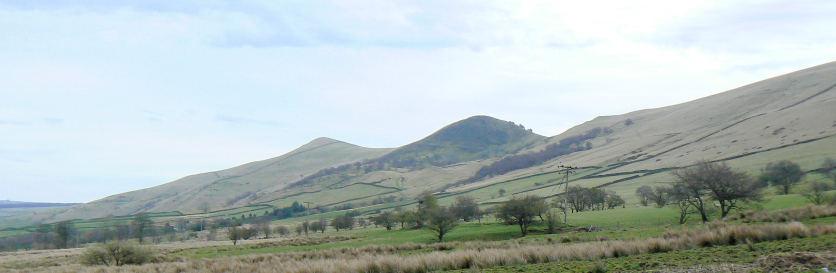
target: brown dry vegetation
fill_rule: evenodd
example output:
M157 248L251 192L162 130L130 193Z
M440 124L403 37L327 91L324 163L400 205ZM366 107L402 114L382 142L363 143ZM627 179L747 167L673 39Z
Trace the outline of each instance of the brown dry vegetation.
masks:
M836 252L823 252L819 253L815 252L796 252L792 253L779 253L763 256L758 261L759 266L766 271L771 272L795 272L813 270L824 268L833 268L836 263Z
M568 244L530 241L526 242L511 241L506 243L490 242L449 243L425 245L417 244L370 246L355 248L348 247L326 250L220 257L207 259L181 260L138 266L110 267L86 267L76 264L59 267L42 267L32 271L71 272L83 271L98 272L181 272L185 271L202 272L419 272L501 266L564 261L593 260L649 253L656 253L713 246L730 245L816 236L836 233L836 225L807 226L796 222L789 223L754 225L727 225L722 223L696 229L666 232L663 237L637 240L617 240ZM401 251L427 248L432 252L407 255Z
M239 247L227 245L220 247L211 248L211 252L220 252L234 250L267 248L283 246L298 246L315 245L350 240L360 238L363 236L358 236L350 235L352 236L336 235L337 236L327 235L328 236L308 237L299 237L280 240L267 240L248 244L242 247Z
M42 265L54 266L61 265L70 264L75 262L75 257L81 254L85 249L76 248L74 249L39 250L11 252L0 252L0 265L10 264L17 263L15 264Z
M762 211L748 210L732 216L725 218L726 221L740 220L745 223L754 222L783 222L800 221L810 219L814 219L826 217L836 216L836 206L829 206L825 205L821 206L817 206L809 205L809 206L772 211Z

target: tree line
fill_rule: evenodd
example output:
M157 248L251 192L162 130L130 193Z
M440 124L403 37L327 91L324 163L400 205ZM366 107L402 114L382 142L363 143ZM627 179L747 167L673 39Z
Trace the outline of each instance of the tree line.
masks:
M571 186L565 194L565 198L558 197L554 199L555 203L555 207L563 208L563 202L566 202L566 207L568 207L571 212L580 212L588 210L597 210L612 209L624 205L625 202L621 196L615 193L615 191L608 191L598 188L585 188L581 186Z
M580 151L592 149L591 143L587 141L600 135L612 133L612 129L606 128L596 127L582 134L572 136L562 139L557 143L548 145L544 150L537 152L505 156L501 159L487 166L482 167L471 177L459 182L458 184L465 184L475 182L490 176L501 175L515 170L527 168L541 164L557 157Z
M674 181L665 185L658 185L654 187L646 185L639 187L636 191L640 204L646 206L652 203L659 207L674 207L679 213L679 224L685 223L691 215L698 215L703 222L709 221L711 214L718 212L721 218L726 217L731 211L738 210L749 204L761 201L763 196L763 189L769 186L773 186L778 194L785 195L790 193L791 189L799 185L806 174L797 163L786 160L768 163L755 178L744 172L732 169L727 163L717 163L706 161L699 161L693 166L672 171ZM833 182L829 183L818 181L813 182L800 193L815 204L830 203L836 203L836 197L830 196L825 192L836 188L836 160L826 158L818 171Z
M439 241L443 241L443 237L457 226L460 221L469 222L480 218L485 214L478 206L474 198L464 195L457 196L456 200L448 207L440 206L435 196L428 192L424 192L418 199L418 205L415 211L401 210L383 212L376 216L370 219L373 224L384 227L388 230L391 230L400 224L401 229L411 228L418 229L427 229L433 231L436 235Z
M519 226L523 237L538 219L546 223L551 233L558 224L552 208L568 207L568 212L609 209L624 205L624 200L614 192L601 189L571 186L567 194L554 197L551 203L536 195L514 196L499 205L481 210L473 197L460 194L450 206L440 206L435 196L427 192L418 197L418 207L414 210L399 209L384 212L369 218L360 217L356 211L349 211L332 219L323 219L302 222L293 229L287 226L271 227L269 223L279 214L288 215L306 212L306 208L297 202L261 216L252 215L207 221L180 219L164 225L155 224L147 213L137 214L129 221L84 231L75 227L72 221L39 225L29 234L0 238L0 250L64 248L74 247L86 243L133 240L142 243L148 239L157 244L167 236L169 241L197 238L196 232L208 229L207 240L214 240L220 231L226 229L227 238L235 243L262 235L266 238L274 234L285 236L295 230L297 235L326 231L329 227L339 231L373 224L391 230L399 227L403 229L426 229L432 231L440 241L462 222L481 220L485 215L492 215L507 224ZM679 213L679 222L684 223L695 214L703 222L709 221L714 213L724 218L734 211L743 209L762 199L764 187L773 186L777 194L787 194L800 185L804 177L810 172L818 172L829 181L813 181L799 192L811 201L818 204L836 202L836 196L827 192L836 188L836 160L827 157L818 169L804 173L798 164L788 161L778 161L767 164L756 177L751 176L744 172L731 168L728 164L700 161L693 166L672 171L673 181L663 185L639 187L636 192L640 204L675 208ZM392 199L381 197L381 201Z

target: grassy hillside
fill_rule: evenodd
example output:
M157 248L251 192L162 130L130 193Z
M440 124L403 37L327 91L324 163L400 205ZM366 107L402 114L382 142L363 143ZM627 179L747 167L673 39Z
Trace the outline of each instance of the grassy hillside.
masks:
M184 213L193 213L200 212L202 206L207 205L209 210L215 210L246 206L250 204L272 200L293 194L282 190L287 185L321 169L376 158L391 151L393 149L376 149L366 148L326 138L319 138L282 156L250 163L224 170L188 176L159 186L111 196L52 214L41 213L38 220L55 221L70 219L86 219L104 217L108 215L128 215L140 212L155 212L178 211Z
M279 236L274 234L268 239L240 240L236 246L221 236L211 241L211 231L202 231L182 243L177 237L166 236L159 242L149 239L144 245L157 256L152 262L137 266L87 266L82 264L83 249L38 250L0 253L0 270L29 272L225 272L277 271L284 272L417 272L440 271L467 272L640 272L651 271L678 272L796 272L834 266L832 248L836 240L836 210L833 206L798 208L805 203L796 195L772 197L762 205L768 209L751 214L767 216L702 224L693 219L684 225L677 225L675 212L671 208L633 207L575 213L569 215L569 227L562 226L555 234L548 234L546 226L541 222L534 224L529 235L521 238L518 227L504 224L491 217L478 222L462 223L445 237L445 243L438 243L432 232L425 229L371 227L321 233ZM784 223L769 223L787 215L800 222ZM299 223L274 222L273 226L293 227ZM789 254L809 258L801 260L787 259ZM597 231L588 232L577 228L595 226Z
M601 186L616 191L629 199L637 187L644 184L669 182L668 169L688 166L699 160L726 161L736 168L743 169L755 176L769 162L787 159L797 162L807 171L817 169L826 157L836 157L836 67L836 62L815 67L776 77L704 98L663 108L642 110L621 115L600 117L574 127L561 134L540 142L521 153L534 153L568 138L582 134L596 128L609 128L612 132L589 140L592 148L558 157L540 165L489 178L469 185L448 189L451 193L471 191L481 188L492 188L481 202L492 202L497 188L512 184L524 177L535 177L531 185L516 192L546 194L550 191L539 189L558 178L552 174L561 164L593 169L573 174L571 179L585 186ZM811 180L820 179L810 175Z
M568 136L579 134L595 127L613 128L614 134L593 141L594 149L562 159L580 166L600 166L623 164L609 172L622 172L688 165L699 159L724 160L777 148L836 136L836 62L822 65L773 78L697 100L661 108L637 111L617 116L599 117L571 129L540 144L544 146Z
M150 207L160 212L186 203L193 211L151 214L158 226L187 218L196 222L205 219L229 218L248 214L261 215L273 208L287 206L295 201L334 208L351 205L361 218L396 209L415 209L415 195L424 190L435 191L440 205L449 205L459 195L473 196L484 209L518 195L558 196L563 185L562 164L580 167L568 177L571 184L616 191L628 204L611 210L588 211L568 214L569 227L549 235L541 222L528 237L520 239L518 227L500 224L489 217L481 223L464 223L443 238L449 243L435 245L432 232L406 228L390 231L379 228L313 234L310 238L270 239L234 246L222 241L197 242L209 235L205 230L190 244L161 246L163 255L175 258L133 269L141 271L214 270L226 271L279 270L371 271L380 266L402 270L477 270L490 272L555 271L570 272L668 270L685 273L710 267L739 271L798 271L806 262L784 266L773 263L777 255L813 255L826 262L820 266L834 266L832 246L836 244L835 207L811 207L775 213L769 211L802 206L808 203L797 191L777 197L770 188L763 203L749 207L764 211L732 213L732 218L748 218L700 225L698 216L680 227L675 209L638 206L634 191L640 186L671 182L670 170L691 165L698 160L721 161L755 176L769 161L790 160L799 163L807 173L806 182L826 179L815 171L826 157L836 158L836 63L830 63L755 83L709 97L672 106L598 118L574 127L563 134L545 139L511 123L487 117L474 117L453 124L426 138L398 149L368 149L328 139L319 139L281 157L240 166L228 170L192 176L162 186L103 199L94 203L111 212L124 207L136 211L137 200L157 200ZM58 268L69 271L101 269L83 267L76 262L80 252L46 251L0 256L0 268L49 271ZM553 153L543 161L467 183L462 183L483 168L513 157L523 159L563 143L576 148L567 153ZM102 214L97 207L87 204L49 212L36 212L40 219ZM275 226L295 227L305 220L329 219L345 214L347 210L330 210L323 214L301 215L271 222ZM120 221L126 223L131 217L114 217L87 221L73 221L78 228L91 230ZM201 198L233 197L205 213L195 210ZM781 221L818 210L831 211L825 215L796 218L800 223L762 223L758 221ZM35 226L0 231L0 236L31 233ZM297 188L288 186L316 173L324 174ZM43 255L54 255L59 261L48 264L39 263ZM394 202L371 204L373 198L396 197ZM580 232L577 227L597 226L603 232ZM588 134L599 127L601 133ZM773 215L757 220L758 215Z
M380 161L399 167L408 167L419 169L428 166L444 166L461 162L498 157L517 152L545 138L536 134L520 125L486 116L474 116L449 125L425 138L400 148L381 158Z
M615 190L630 203L634 201L633 191L640 185L670 182L669 170L690 165L698 160L725 161L754 175L769 162L786 159L799 162L806 171L816 169L826 157L836 156L836 63L830 63L766 80L708 97L672 106L637 111L621 115L600 117L574 127L559 135L545 139L514 123L483 116L472 117L452 124L419 141L396 149L369 149L329 139L318 139L286 155L225 170L189 176L160 186L113 196L72 208L37 213L17 223L33 223L66 219L103 217L109 214L125 215L143 211L157 212L176 211L193 215L202 214L201 205L209 204L210 215L228 215L232 213L262 211L266 208L286 205L296 201L325 206L366 206L379 196L394 196L399 200L410 200L423 190L443 192L440 202L448 203L458 194L473 194L482 205L500 202L512 195L533 193L551 197L563 177L557 173L561 165L571 165L583 168L570 176L572 184ZM494 173L474 181L467 181L485 167L510 158L526 159L527 154L537 155L584 135L581 142L570 145L571 153L554 153L533 165ZM601 134L588 134L601 129Z

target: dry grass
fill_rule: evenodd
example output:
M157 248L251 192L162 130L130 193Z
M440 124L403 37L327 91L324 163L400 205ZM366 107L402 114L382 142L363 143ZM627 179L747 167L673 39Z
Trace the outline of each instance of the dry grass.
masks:
M811 270L815 270L823 268L833 268L836 264L836 252L824 252L820 253L814 252L795 252L793 253L779 253L767 255L759 258L758 265L764 270L768 272L797 272Z
M720 225L692 230L668 232L664 237L639 240L617 240L568 244L533 242L522 243L515 241L505 243L487 242L449 243L425 245L417 244L370 246L358 248L340 248L328 250L223 257L120 267L85 267L74 265L57 268L43 268L44 271L63 272L89 271L94 272L303 272L420 272L553 262L562 261L592 260L648 253L655 253L721 245L730 245L805 237L836 233L836 225L829 225L809 227L797 222L790 223L755 225ZM432 252L406 255L400 251L424 249Z
M0 252L0 271L11 269L22 269L26 272L40 268L58 267L77 268L77 264L86 248L75 248L73 249L54 249L8 252ZM192 241L157 244L151 247L159 253L155 255L155 260L168 262L185 261L166 254L191 249L209 249L213 252L234 249L232 242L227 240L215 241L204 241L190 240ZM238 248L244 248L248 249L279 246L320 244L326 242L346 240L360 237L354 236L319 236L315 237L274 238L264 239L256 239L239 241ZM86 266L79 269L68 270L64 272L85 271Z
M51 261L56 262L64 259L79 256L83 251L83 249L58 249L56 250L34 250L28 251L6 252L0 252L0 265L14 263L23 263L41 261Z
M227 251L236 250L248 249L271 248L285 246L299 246L316 245L362 238L364 236L353 236L355 235L348 236L338 235L334 236L328 235L327 236L311 237L299 237L280 240L265 240L237 246L228 244L223 246L206 249L206 251L200 251L200 253L219 253Z
M644 271L646 272L659 273L733 273L758 272L757 269L759 268L753 265L727 264L723 264L721 265L717 265L701 266L690 268L683 268L655 270Z
M756 222L785 222L800 221L808 219L813 219L836 216L836 206L828 205L816 206L811 205L804 207L795 208L773 211L762 211L748 210L724 219L728 221L741 219L743 223Z

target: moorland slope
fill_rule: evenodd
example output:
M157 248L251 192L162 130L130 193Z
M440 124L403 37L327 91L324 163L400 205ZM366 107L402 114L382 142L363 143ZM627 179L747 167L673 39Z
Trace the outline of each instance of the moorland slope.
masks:
M611 188L629 200L635 188L644 184L669 181L669 169L691 165L698 160L724 161L754 174L768 162L785 159L796 161L807 171L815 169L825 157L836 157L836 63L828 63L762 81L700 99L666 107L642 110L614 116L602 116L576 126L558 135L545 138L513 123L484 116L472 117L447 126L432 135L403 147L390 149L370 149L322 137L285 155L220 171L193 175L155 187L111 196L82 205L40 214L33 222L103 217L109 214L126 215L144 211L153 212L177 211L188 214L251 206L285 206L295 201L331 206L346 204L363 205L380 196L395 196L409 200L422 191L442 192L441 199L465 193L475 196L479 202L487 204L503 200L495 191L499 188L508 189L508 195L530 193L548 196L559 179L556 173L562 164L583 167L571 179L585 186ZM523 162L517 169L463 183L486 167L514 160ZM564 143L566 147L559 153L545 153Z

